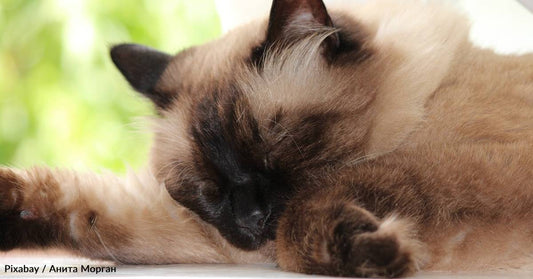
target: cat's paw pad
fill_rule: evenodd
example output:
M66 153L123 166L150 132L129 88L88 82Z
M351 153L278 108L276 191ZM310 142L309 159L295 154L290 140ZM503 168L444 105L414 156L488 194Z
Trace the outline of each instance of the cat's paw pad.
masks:
M334 230L334 236L329 248L329 252L337 254L340 261L336 266L338 269L338 275L345 276L374 277L396 277L405 276L413 273L417 269L418 257L421 257L422 249L417 241L411 237L412 232L410 226L404 221L398 220L395 218L389 218L382 222L376 223L370 220L361 224L361 220L357 220L346 219L337 224Z
M401 250L399 240L394 235L381 235L378 233L364 233L364 234L349 237L341 241L349 241L349 243L340 243L334 244L342 247L341 252L342 263L340 266L340 275L368 277L396 277L408 274L413 271L413 263L409 252Z

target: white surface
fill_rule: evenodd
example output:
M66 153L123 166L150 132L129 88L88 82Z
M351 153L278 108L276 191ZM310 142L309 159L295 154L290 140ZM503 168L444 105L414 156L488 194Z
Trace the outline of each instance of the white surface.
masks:
M81 265L89 265L95 267L115 266L111 262L93 261L82 258L74 257L59 251L47 252L30 252L16 251L8 253L0 253L0 278L64 278L91 277L122 278L158 278L162 277L173 278L237 278L241 279L250 278L329 278L324 276L307 275L280 271L273 265L243 265L221 264L215 265L201 264L195 265L185 264L149 266L135 265L116 265L116 272L95 274L76 272L78 273L48 273L50 266L76 267L81 271ZM422 272L415 275L414 278L442 279L447 278L471 279L484 278L533 278L533 274L521 273L453 273L431 272ZM6 273L4 269L5 265L9 265L33 267L39 267L41 271L46 264L46 272L37 274L19 273Z
M502 54L515 53L524 53L533 51L533 13L531 12L518 2L510 0L459 0L458 5L470 18L472 25L470 36L471 40L476 44L482 47L491 48L497 52Z

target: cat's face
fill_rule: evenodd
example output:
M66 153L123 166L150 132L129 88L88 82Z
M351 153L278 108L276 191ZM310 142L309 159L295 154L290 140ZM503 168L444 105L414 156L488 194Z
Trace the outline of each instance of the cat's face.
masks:
M335 103L339 96L346 93L346 76L358 72L357 67L372 55L363 45L364 32L336 31L322 1L274 1L268 26L264 23L253 24L234 31L217 41L183 51L174 56L136 45L117 45L111 51L111 58L133 87L155 102L161 117L155 121L155 142L152 154L153 170L160 181L164 182L172 197L207 222L215 226L230 243L243 249L256 249L275 236L276 222L296 186L314 180L313 171L342 160L349 146L343 149L336 143L334 134L347 129L342 124L343 115L354 113L370 101L363 87L350 106ZM368 131L355 129L351 132L354 142L362 141Z

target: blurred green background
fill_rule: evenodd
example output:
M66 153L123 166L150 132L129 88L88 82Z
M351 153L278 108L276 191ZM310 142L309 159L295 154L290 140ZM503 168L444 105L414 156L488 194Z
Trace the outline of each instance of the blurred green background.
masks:
M18 167L26 167L38 164L50 166L104 168L122 173L127 167L137 168L146 163L150 141L149 122L139 116L153 116L153 109L150 103L132 91L108 58L108 48L113 44L123 42L135 42L173 53L188 46L201 43L216 37L220 34L220 26L213 1L205 0L127 0L0 0L0 164Z

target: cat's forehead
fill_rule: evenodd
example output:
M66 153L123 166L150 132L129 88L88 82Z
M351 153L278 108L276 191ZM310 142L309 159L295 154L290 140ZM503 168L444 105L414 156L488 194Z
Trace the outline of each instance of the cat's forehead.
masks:
M258 20L230 31L220 38L208 43L186 49L176 54L172 59L162 76L158 86L164 90L179 91L184 88L206 87L206 83L214 83L230 79L236 74L236 69L241 69L248 63L254 48L260 46L265 37L266 27L266 20Z

